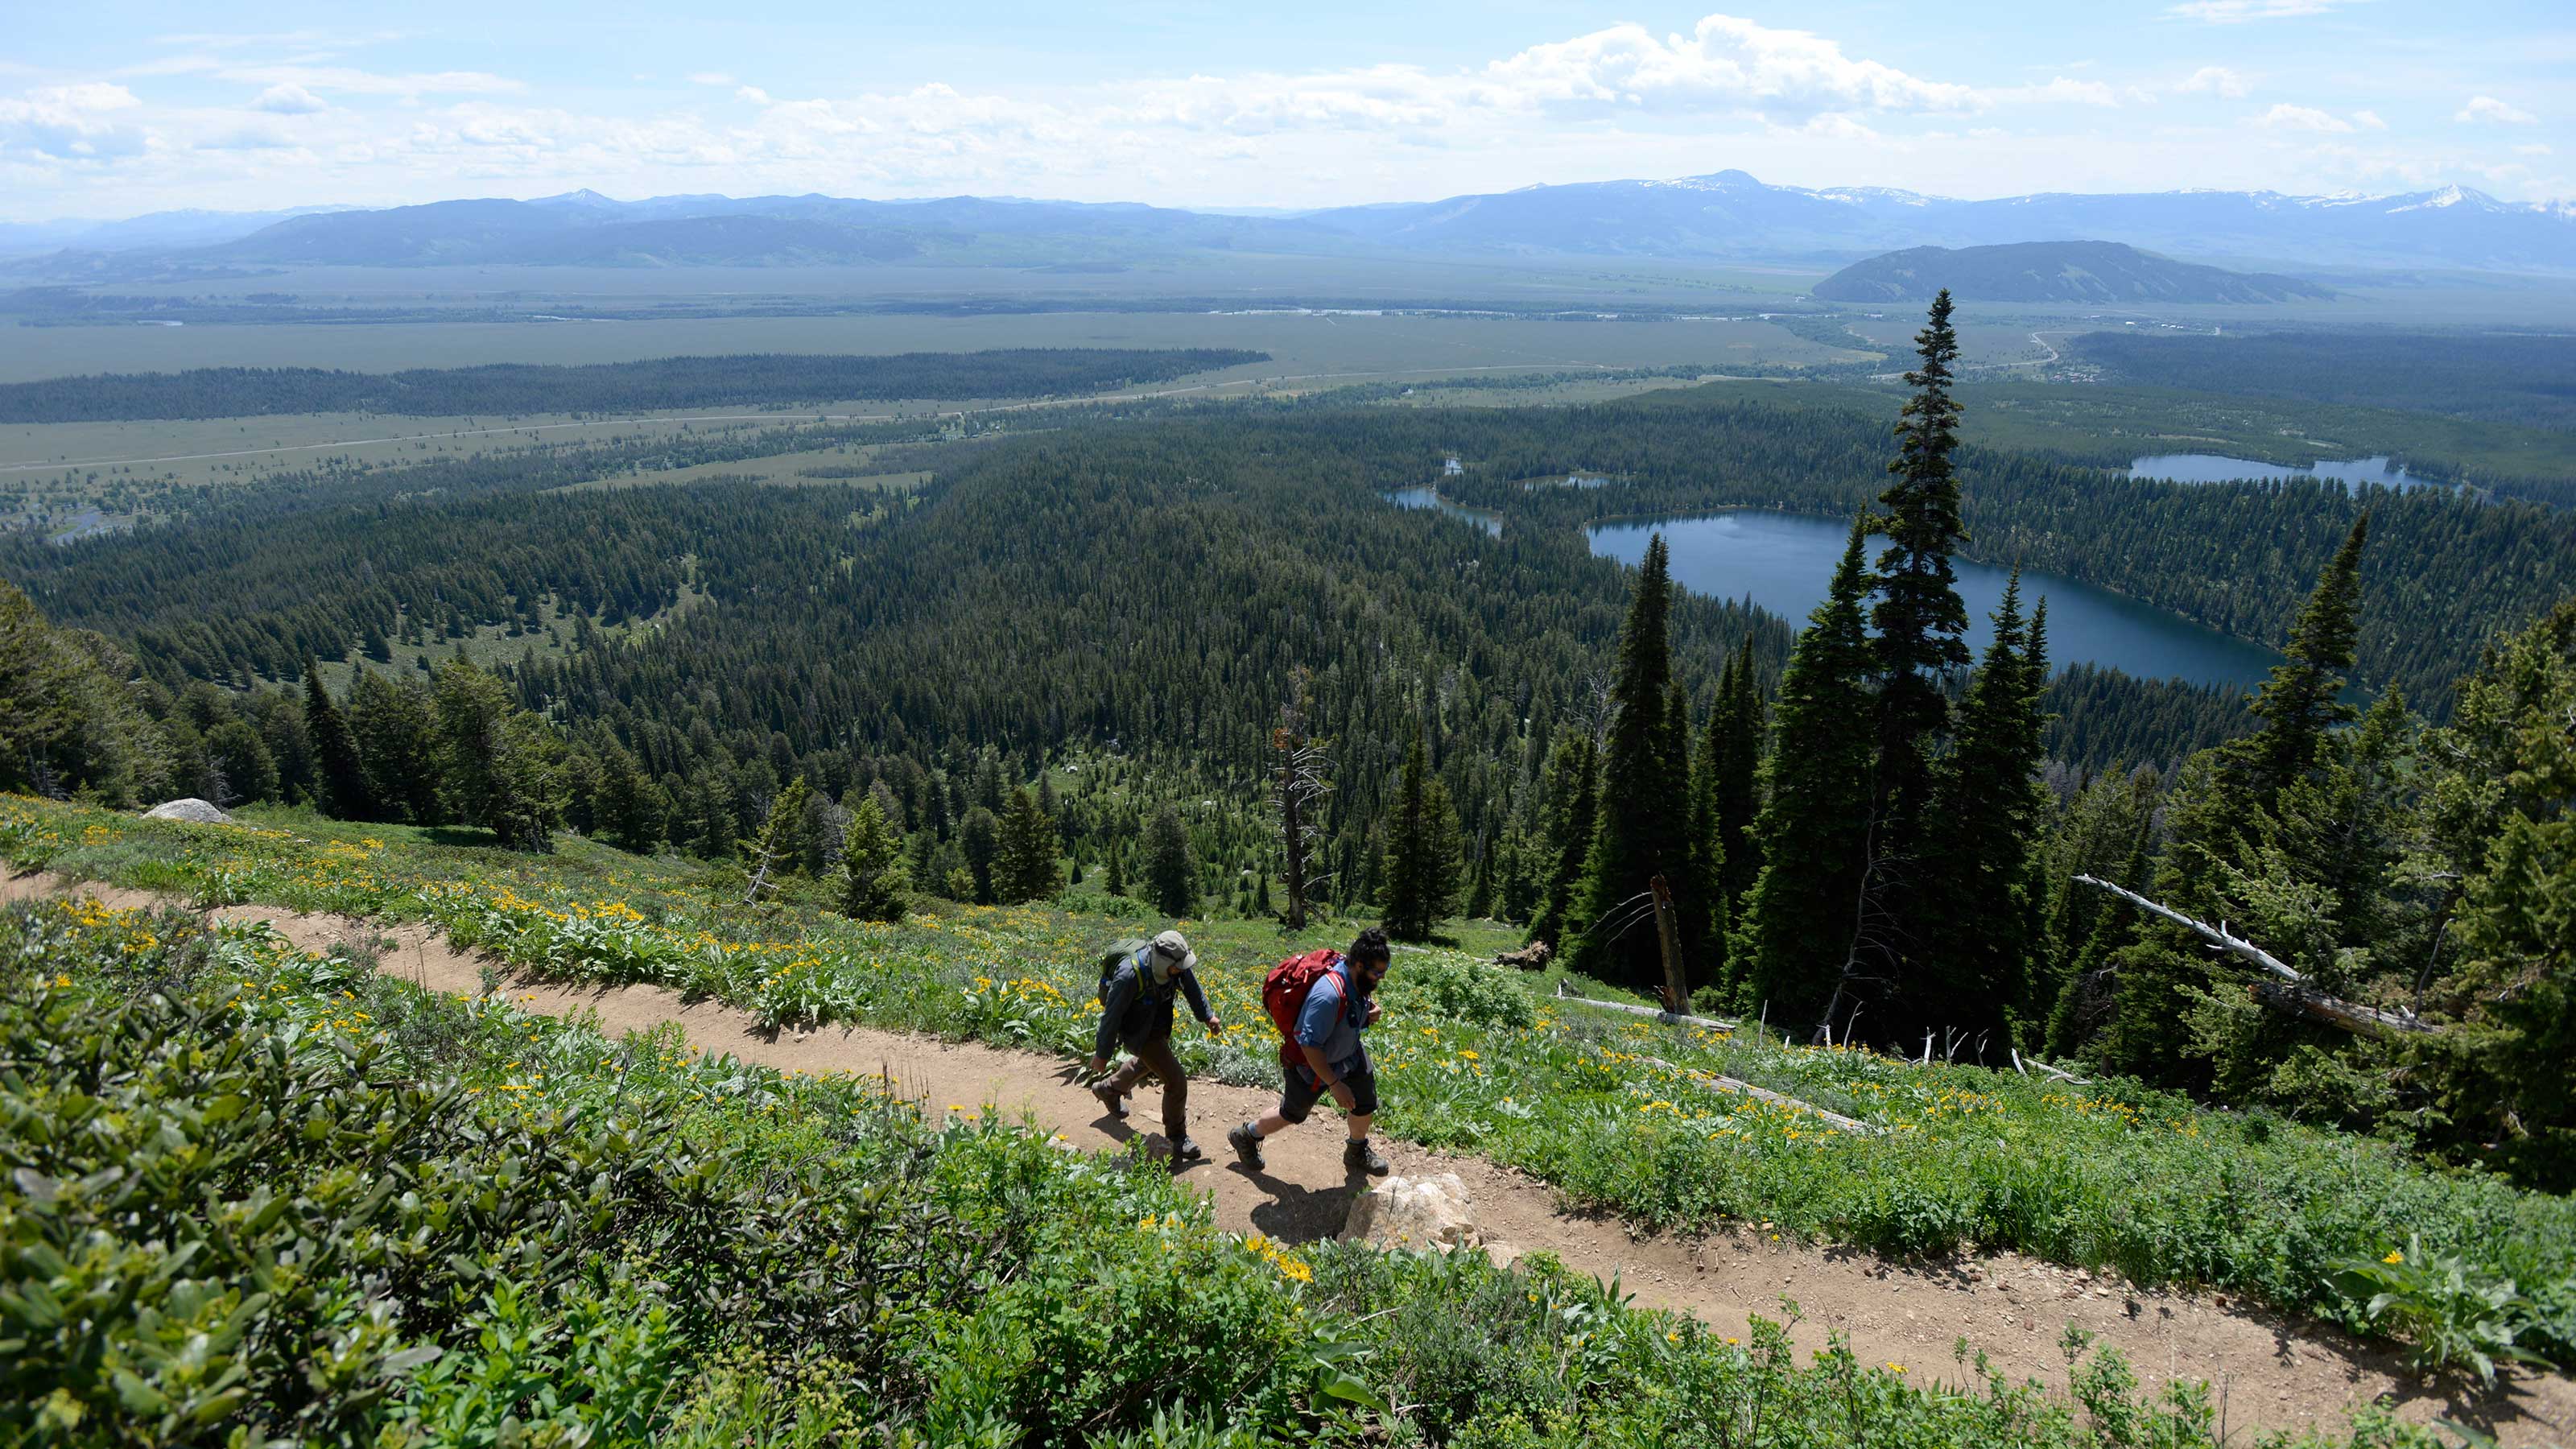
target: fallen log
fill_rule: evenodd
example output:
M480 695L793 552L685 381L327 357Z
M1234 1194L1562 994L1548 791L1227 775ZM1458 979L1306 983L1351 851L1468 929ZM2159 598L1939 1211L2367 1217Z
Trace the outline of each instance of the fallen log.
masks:
M2083 1079L2035 1058L2021 1058L2016 1050L2011 1053L2017 1068L2024 1067L2033 1068L2058 1080L2073 1085L2090 1085L2089 1079Z
M1842 1131L1856 1135L1875 1135L1878 1129L1869 1124L1723 1074L1678 1067L1659 1058L1638 1057L1639 1061L1667 1070L1678 1071L1696 1081L1708 1084L1721 1091L1748 1095L1769 1104L1807 1113Z
M2436 1029L2416 1017L2345 1002L2303 986L2258 981L2250 988L2255 999L2267 1007L2359 1034L2374 1035L2429 1033Z
M2081 873L2073 879L2107 890L2153 915L2185 927L2226 950L2265 969L2282 981L2253 983L2252 998L2266 1007L2359 1034L2376 1035L2429 1033L2435 1029L2414 1016L2362 1006L2335 998L2306 985L2302 975L2252 942L2113 883Z
M1667 1024L1687 1024L1731 1032L1739 1028L1740 1023L1734 1020L1710 1018L1667 1011L1662 1009L1605 1001L1568 994L1560 981L1556 990L1556 999L1588 1006L1652 1018Z
M2165 906L2117 884L2080 873L2074 879L2109 891L2145 911L2194 931L2223 948L2290 982L2298 982L2303 979L2298 972L2250 941L2233 935L2222 926L2214 926Z

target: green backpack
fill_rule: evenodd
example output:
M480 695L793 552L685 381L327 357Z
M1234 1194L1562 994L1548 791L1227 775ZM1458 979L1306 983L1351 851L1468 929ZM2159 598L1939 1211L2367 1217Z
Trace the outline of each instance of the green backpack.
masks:
M1123 938L1108 944L1100 958L1097 994L1101 1002L1106 1002L1111 979L1118 968L1151 946L1152 938ZM1140 986L1150 986L1150 981L1140 981Z

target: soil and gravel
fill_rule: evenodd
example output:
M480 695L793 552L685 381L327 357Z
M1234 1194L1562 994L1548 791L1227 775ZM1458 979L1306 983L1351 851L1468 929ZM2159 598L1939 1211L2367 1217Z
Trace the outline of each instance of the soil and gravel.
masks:
M2418 1383L2394 1353L2223 1295L2155 1289L2002 1252L1908 1264L1865 1252L1777 1240L1757 1223L1709 1235L1635 1237L1613 1217L1565 1209L1549 1186L1506 1167L1380 1139L1396 1173L1455 1172L1470 1190L1485 1238L1618 1283L1642 1305L1690 1313L1722 1334L1741 1334L1750 1312L1780 1318L1784 1296L1802 1312L1801 1345L1822 1348L1829 1331L1845 1333L1862 1362L1900 1365L1920 1381L1965 1379L1954 1345L1985 1355L2006 1373L2064 1387L2060 1336L2071 1323L2126 1354L2150 1394L2171 1378L2209 1382L2226 1431L2333 1426L2373 1399L2392 1401L2407 1419L2472 1425L2508 1447L2576 1444L2576 1379L2515 1371L2496 1393ZM1086 1148L1117 1149L1136 1136L1161 1154L1156 1087L1142 1088L1127 1122L1108 1118L1067 1060L866 1028L769 1035L743 1013L648 986L594 988L503 976L493 959L457 950L430 929L235 905L211 913L232 920L263 919L309 951L357 940L379 947L379 970L440 992L480 994L489 972L522 1008L552 1015L592 1014L608 1035L678 1023L693 1046L786 1071L883 1073L932 1112L999 1114ZM1341 1167L1341 1127L1327 1112L1267 1142L1265 1171L1243 1168L1223 1142L1226 1127L1264 1111L1274 1099L1261 1091L1193 1081L1191 1131L1209 1156L1181 1175L1212 1198L1220 1226L1300 1242L1336 1235L1361 1184ZM52 893L68 884L40 873L0 880L0 900ZM148 892L93 885L78 887L118 907L170 905Z

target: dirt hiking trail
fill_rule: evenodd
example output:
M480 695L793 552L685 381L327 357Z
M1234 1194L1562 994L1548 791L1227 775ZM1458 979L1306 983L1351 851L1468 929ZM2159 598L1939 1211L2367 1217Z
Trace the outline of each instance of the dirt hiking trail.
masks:
M2395 1353L2224 1295L2128 1287L2119 1280L2002 1252L1907 1264L1857 1250L1774 1242L1760 1230L1637 1238L1611 1216L1561 1211L1554 1189L1511 1168L1377 1138L1395 1173L1455 1172L1470 1191L1485 1235L1522 1253L1549 1251L1571 1269L1619 1282L1642 1305L1689 1313L1721 1334L1742 1334L1748 1312L1779 1319L1781 1296L1794 1299L1807 1319L1796 1335L1803 1348L1823 1348L1829 1330L1845 1333L1861 1363L1902 1365L1917 1382L1961 1380L1952 1345L1961 1338L2009 1375L2066 1387L2059 1337L2070 1323L2122 1351L2152 1395L2170 1378L2209 1382L2226 1444L2259 1429L2336 1428L2360 1406L2385 1397L2410 1421L2468 1424L2509 1447L2576 1445L2576 1379L2516 1370L2493 1395L2418 1382ZM1087 1150L1112 1150L1139 1134L1160 1154L1159 1088L1146 1084L1125 1123L1109 1118L1066 1060L862 1027L770 1036L742 1012L647 985L601 988L505 976L507 995L527 1010L563 1017L589 1011L609 1037L677 1023L696 1048L783 1070L889 1074L903 1094L937 1112L952 1108L1023 1120ZM1266 1171L1244 1169L1223 1141L1226 1128L1272 1107L1276 1094L1199 1080L1191 1082L1192 1134L1209 1156L1181 1178L1212 1198L1219 1226L1300 1243L1336 1235L1360 1182L1342 1168L1340 1120L1327 1110L1265 1143ZM379 972L450 994L479 995L494 958L457 950L430 928L234 905L206 913L215 920L265 920L301 948L318 952L349 941L376 946ZM116 907L171 907L169 897L33 873L0 879L0 901L79 891Z

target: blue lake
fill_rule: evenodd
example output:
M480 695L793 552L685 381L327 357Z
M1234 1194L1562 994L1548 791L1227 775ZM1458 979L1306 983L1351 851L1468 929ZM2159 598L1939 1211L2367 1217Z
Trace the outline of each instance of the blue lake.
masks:
M2371 483L2399 489L2445 485L2436 480L2414 476L2385 456L2339 461L2319 461L2302 468L2208 454L2171 454L2140 457L2132 462L2130 476L2137 479L2159 479L2193 483L2310 478L2339 480L2352 485Z
M1603 525L1590 531L1592 552L1633 566L1641 561L1651 534L1666 536L1675 581L1696 592L1724 599L1746 599L1801 628L1824 596L1847 539L1847 521L1765 510L1735 510L1700 517ZM2021 576L2025 612L2043 595L2049 602L2049 654L2053 667L2081 661L2117 668L2140 678L2178 678L2204 684L2259 685L2280 657L2275 651L2238 640L2110 591L2026 568ZM1954 559L1959 590L1971 613L1970 647L1981 652L1992 636L1988 615L1999 606L2007 578L2005 569Z
M1441 498L1434 487L1424 486L1390 491L1385 496L1397 506L1410 509L1436 508L1443 513L1484 528L1491 535L1499 537L1503 529L1499 516L1484 510L1475 509Z

